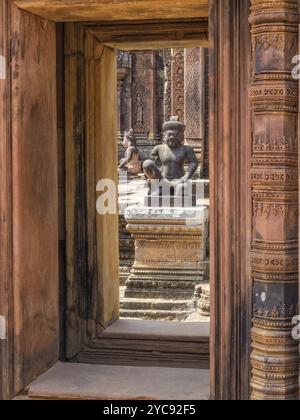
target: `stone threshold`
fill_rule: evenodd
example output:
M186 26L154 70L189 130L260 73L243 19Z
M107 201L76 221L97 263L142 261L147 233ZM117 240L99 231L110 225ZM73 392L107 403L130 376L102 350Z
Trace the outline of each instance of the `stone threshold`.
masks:
M209 322L187 322L151 321L127 319L120 319L105 330L100 336L89 342L85 348L77 355L73 362L90 364L157 367L170 368L199 369L209 369Z
M86 364L58 362L29 386L28 399L95 400L165 400L169 401L182 400L207 400L209 396L209 370L145 367L90 365Z

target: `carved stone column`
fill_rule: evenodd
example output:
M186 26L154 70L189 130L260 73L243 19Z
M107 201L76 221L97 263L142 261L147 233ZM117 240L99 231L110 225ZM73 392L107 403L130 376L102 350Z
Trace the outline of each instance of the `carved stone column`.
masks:
M197 156L199 162L201 166L201 172L203 172L203 165L204 149L203 145L204 135L204 76L205 69L204 56L204 49L195 47L195 48L184 49L184 109L186 129L186 134L185 139L187 144L193 147Z
M172 49L171 74L171 107L172 115L179 117L182 122L184 121L184 60L184 48L179 48L177 49Z
M252 108L252 165L251 176L253 211L252 240L252 254L251 261L253 281L253 298L254 302L253 315L252 342L253 351L251 359L253 371L252 384L252 399L299 399L298 373L299 369L299 356L298 343L292 337L292 317L297 314L298 294L298 171L297 140L298 87L296 81L292 79L292 57L297 54L298 42L298 0L252 0L251 14L253 54L253 76L250 97Z

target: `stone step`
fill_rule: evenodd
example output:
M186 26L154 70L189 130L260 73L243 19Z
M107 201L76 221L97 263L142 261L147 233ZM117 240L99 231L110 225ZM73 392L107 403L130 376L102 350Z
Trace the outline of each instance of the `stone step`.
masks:
M125 297L129 299L162 299L165 297L174 301L177 300L192 300L194 296L194 290L186 289L188 290L160 289L151 290L130 288L126 287L125 293Z
M197 281L195 278L193 281L189 278L182 280L182 278L179 280L174 277L170 277L162 279L157 280L157 279L153 280L153 277L145 278L138 277L140 278L135 277L135 275L130 275L132 276L128 279L127 286L128 287L136 289L152 289L157 288L165 290L176 290L180 289L185 290L190 290L194 289L196 285L201 284L201 281Z
M191 310L195 310L195 303L191 300L177 300L155 299L157 300L148 299L124 298L120 304L121 310L154 310L180 311L186 309Z
M209 368L209 322L176 322L126 319L120 319L107 328L100 336L88 344L84 350L73 360L82 363L95 363L117 365L171 367L192 368L205 369Z
M139 319L150 320L156 320L179 321L184 320L193 312L192 308L191 310L150 310L144 309L140 310L130 309L120 309L120 317L123 318Z
M94 365L59 362L30 385L28 395L29 399L96 400L166 400L174 401L179 400L207 400L209 396L209 370L144 367Z

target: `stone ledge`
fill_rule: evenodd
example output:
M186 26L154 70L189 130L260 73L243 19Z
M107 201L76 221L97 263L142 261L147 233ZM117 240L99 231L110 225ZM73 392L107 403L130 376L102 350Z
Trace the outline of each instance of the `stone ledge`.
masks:
M198 225L202 225L207 218L208 208L206 206L183 208L184 207L159 207L134 206L126 208L125 217L126 221L137 220L149 220L158 221L162 220L173 221L171 220L184 222L187 221L193 224Z

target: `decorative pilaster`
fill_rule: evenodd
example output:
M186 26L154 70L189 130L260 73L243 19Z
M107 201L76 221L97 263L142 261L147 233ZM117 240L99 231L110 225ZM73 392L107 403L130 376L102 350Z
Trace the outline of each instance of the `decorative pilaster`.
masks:
M184 109L186 129L185 142L189 145L193 147L197 156L198 160L201 165L201 171L203 172L204 147L203 143L204 139L204 94L205 96L204 83L205 68L204 57L204 49L195 47L195 48L184 49Z
M133 84L132 88L133 96L132 117L133 115L132 127L136 133L144 136L145 137L155 138L157 130L156 112L157 98L156 79L157 57L157 52L153 51L137 51L132 54L133 64Z
M298 38L298 0L252 0L250 23L252 24L253 70L250 97L252 108L252 164L251 177L253 212L251 265L253 280L253 315L252 344L253 352L251 358L253 371L252 384L252 399L271 400L279 399L286 400L299 399L299 386L298 382L299 366L298 344L292 337L292 317L297 314L298 298L298 151L297 130L298 94L297 82L292 79L292 57L297 54Z
M172 115L179 117L182 122L184 121L184 48L178 48L176 49L172 49L171 75L171 107Z

